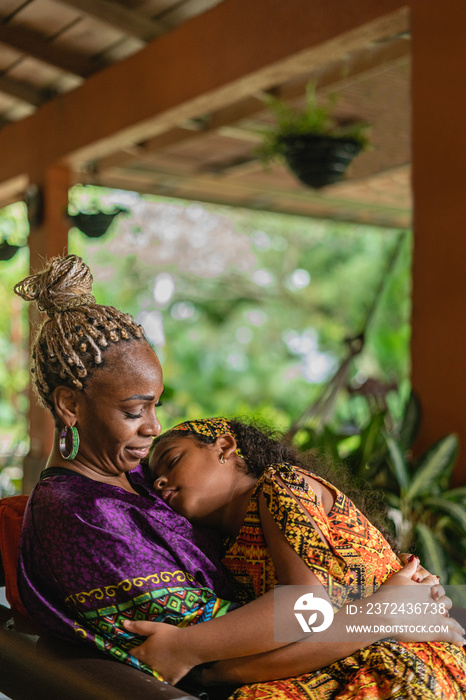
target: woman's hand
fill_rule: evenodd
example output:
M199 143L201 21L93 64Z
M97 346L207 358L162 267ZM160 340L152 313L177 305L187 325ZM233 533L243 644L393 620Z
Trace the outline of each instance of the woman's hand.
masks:
M186 630L169 624L146 621L132 621L126 620L122 623L127 631L139 636L145 636L146 640L140 645L133 648L130 653L141 662L149 666L162 675L165 680L172 684L176 683L190 671L192 667L199 662L195 657L193 650L184 641Z

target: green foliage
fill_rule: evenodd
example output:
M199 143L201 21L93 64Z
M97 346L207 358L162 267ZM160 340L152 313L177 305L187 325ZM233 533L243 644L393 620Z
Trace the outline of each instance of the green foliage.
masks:
M29 230L28 225L25 205L22 203L16 203L0 209L0 241L5 241L12 245L23 246L26 244Z
M28 248L22 247L26 242L28 229L25 208L20 205L13 205L0 211L0 236L12 244L21 247L11 260L0 261L0 497L12 494L20 490L21 468L22 459L27 450L27 411L28 403L27 390L28 382L27 341L28 335L27 310L18 298L13 295L13 285L28 273L29 261Z
M264 99L275 119L276 125L261 132L262 142L256 152L259 158L266 164L275 158L282 158L286 150L284 139L290 136L309 134L356 141L365 151L369 146L369 140L367 133L369 125L360 121L356 122L339 123L332 113L336 98L329 98L326 104L319 104L317 99L315 83L309 82L306 89L306 99L304 107L300 109L292 107L282 100L269 94Z
M463 583L466 557L466 487L449 489L450 481L458 450L458 440L456 434L448 435L437 441L418 458L414 458L411 450L421 419L421 409L416 396L412 394L407 404L403 419L399 425L393 426L386 411L377 412L370 417L366 425L348 443L348 436L339 431L333 431L327 426L321 435L310 428L302 428L299 435L301 447L322 449L334 459L343 459L354 479L364 488L379 488L384 492L389 508L388 512L401 551L416 551L425 567L431 571L440 574L444 583ZM457 604L465 604L466 600L457 600Z
M263 416L285 430L315 400L345 352L344 339L359 330L399 233L395 231L237 209L229 209L148 197L133 204L133 215L117 222L106 235L104 244L87 239L77 231L70 232L70 251L82 254L94 273L96 296L100 302L116 305L144 320L146 313L163 326L164 339L154 341L164 368L165 381L174 391L173 400L166 400L161 415L164 427L186 417L213 414ZM409 276L411 249L410 234L405 234L401 254L392 275L398 280L381 296L367 336L365 352L351 364L349 378L373 375L384 381L407 382L409 367ZM154 301L154 285L161 275L169 275L174 285L173 296L163 304ZM388 330L397 338L381 361L377 335ZM347 412L346 403L357 404L343 391L336 404L336 422ZM202 241L197 217L205 217L207 228L216 225ZM183 228L190 215L196 221L183 237ZM204 276L201 265L215 261L210 272ZM169 239L169 230L177 238Z

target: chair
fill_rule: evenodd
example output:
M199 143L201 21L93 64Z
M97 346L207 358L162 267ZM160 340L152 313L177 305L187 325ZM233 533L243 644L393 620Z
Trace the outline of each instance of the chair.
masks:
M79 642L75 644L58 639L36 627L25 615L17 611L22 608L16 586L16 562L20 525L27 499L26 495L0 499L0 587L6 586L7 597L12 609L0 605L0 691L13 700L49 700L54 697L63 700L133 700L188 700L195 697L185 692L163 683L136 669L118 662Z

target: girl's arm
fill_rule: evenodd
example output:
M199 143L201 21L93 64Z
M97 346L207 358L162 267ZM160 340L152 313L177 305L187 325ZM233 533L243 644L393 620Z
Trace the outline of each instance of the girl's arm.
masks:
M296 594L291 585L312 585L322 598L327 598L326 592L316 577L292 548L261 501L261 519L264 533L276 570L280 572L279 583L287 585L219 618L184 629L149 622L125 623L127 631L150 636L143 644L131 652L135 657L158 670L170 682L175 683L195 665L216 660L230 660L214 665L206 674L205 681L243 683L295 675L327 665L387 636L385 632L378 631L366 634L363 640L355 638L347 640L346 624L354 619L348 618L345 606L335 614L331 627L324 632L319 632L319 642L288 644L274 641L274 606L281 595L280 606L293 611ZM380 602L385 603L376 620L378 629L400 623L400 618L390 616L390 603L395 605L402 600L400 585L414 587L422 604L432 603L431 582L421 586L411 580L419 564L414 557L402 570L390 578L391 585L384 585L371 597L357 602L362 614L369 604ZM431 624L443 623L447 631L436 635L435 639L462 644L462 629L457 622L438 614ZM400 633L393 635L405 641L422 641L422 633L409 637ZM449 609L451 601L440 596L437 601ZM406 626L413 623L413 616L404 615L403 622ZM444 596L440 586L433 589L435 594ZM432 641L435 637L431 634L427 641Z
M418 630L411 634L404 631L392 634L377 632L365 633L363 637L348 633L347 624L376 624L379 630L382 626L411 626L416 621L404 615L402 621L399 617L380 614L376 616L365 616L363 608L374 611L374 604L381 603L381 612L389 601L388 610L400 608L398 604L409 598L411 593L428 593L426 607L434 600L439 609L444 604L446 609L452 604L448 599L440 597L444 592L437 579L424 570L426 585L436 587L421 589L411 580L418 568L418 559L412 558L402 571L390 578L386 585L371 597L358 602L359 615L357 619L347 614L346 605L337 613L329 629L307 638L306 642L289 644L281 648L257 655L220 661L203 671L203 681L206 685L212 683L242 684L265 681L299 675L322 668L388 636L395 637L403 641L431 641L433 636ZM319 582L289 544L262 501L260 505L261 520L264 534L281 584L312 584L314 592ZM429 624L448 624L448 631L443 640L465 644L461 637L464 632L457 622L448 620L439 612L433 621L429 616ZM396 587L392 592L387 587L395 584L410 585L409 590ZM427 615L421 620L417 618L417 623L426 622ZM319 595L327 597L323 587Z
M136 658L157 670L169 682L176 683L195 665L217 660L233 660L226 663L215 665L206 676L206 681L244 683L296 675L327 665L387 636L395 637L403 641L447 641L463 646L464 631L456 621L441 614L429 615L429 623L446 629L438 634L404 632L387 635L386 629L400 624L400 616L389 615L391 605L398 605L402 599L399 586L417 587L417 600L422 606L432 603L431 586L412 582L411 577L417 566L415 559L391 578L390 583L399 585L384 585L371 597L357 603L367 611L369 604L381 603L381 614L376 617L377 626L386 630L366 634L363 639L344 641L349 618L345 606L337 612L329 629L319 633L319 644L312 642L283 645L274 641L274 593L270 592L245 606L206 623L180 628L162 623L125 621L124 625L127 631L149 638L131 652ZM401 618L404 626L418 626L420 621L419 616L406 614ZM441 595L435 602L449 610L452 601ZM444 591L439 585L433 589L435 593ZM293 607L294 599L282 602ZM238 658L260 654L253 658ZM263 650L272 652L262 655Z

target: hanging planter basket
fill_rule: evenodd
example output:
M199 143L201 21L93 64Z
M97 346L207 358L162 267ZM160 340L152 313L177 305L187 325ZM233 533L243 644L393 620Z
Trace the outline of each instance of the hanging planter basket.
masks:
M82 233L91 238L99 238L106 233L116 216L122 213L127 213L127 209L118 207L115 211L107 213L98 211L100 212L89 213L79 212L76 214L68 216L73 226L77 227Z
M12 259L13 257L22 246L14 245L10 244L5 240L0 243L0 261L6 261Z
M357 140L342 138L337 138L312 134L299 134L281 137L282 153L289 168L302 183L316 189L338 182L343 178L347 168L354 158L362 150L362 145Z

